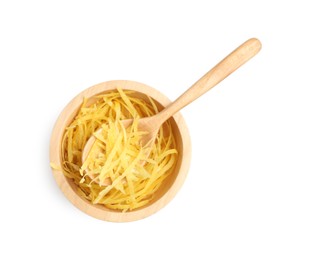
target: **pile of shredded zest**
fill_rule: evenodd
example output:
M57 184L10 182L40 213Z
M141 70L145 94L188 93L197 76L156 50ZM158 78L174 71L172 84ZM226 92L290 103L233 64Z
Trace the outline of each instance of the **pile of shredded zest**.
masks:
M101 204L111 209L126 211L141 207L149 203L165 178L172 172L177 160L177 151L171 125L167 122L160 128L155 143L152 145L150 155L140 143L141 136L147 133L138 131L137 126L139 118L153 115L158 113L158 108L150 97L148 102L132 96L133 91L117 89L116 91L96 96L96 102L89 106L85 100L72 123L66 129L62 142L62 170L66 177L73 179L77 185L80 195L95 204ZM82 154L84 146L91 135L95 136L96 140L87 157L82 164ZM133 117L133 124L125 129L121 121ZM100 135L95 133L101 127ZM108 179L110 184L105 184Z

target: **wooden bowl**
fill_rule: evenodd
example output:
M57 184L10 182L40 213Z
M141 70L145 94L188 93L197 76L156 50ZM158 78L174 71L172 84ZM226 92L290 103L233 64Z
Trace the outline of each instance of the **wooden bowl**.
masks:
M138 220L153 214L165 206L170 201L171 201L182 185L186 177L190 165L191 151L190 136L185 122L180 113L177 113L170 119L177 145L178 155L178 160L173 172L169 175L156 192L153 200L145 206L129 212L123 212L109 209L102 205L94 205L89 201L83 198L78 195L76 184L65 176L60 170L53 169L53 174L59 187L68 199L78 208L87 214L96 218L103 220L115 222L124 222ZM110 81L98 84L85 90L76 96L64 109L60 115L54 127L51 138L50 145L50 161L57 165L61 165L61 143L64 132L66 128L72 121L76 115L82 103L84 97L92 100L91 97L96 95L114 90L118 87L124 89L136 91L138 97L145 99L146 94L155 100L160 110L171 102L167 97L158 91L144 84L132 81L118 80L116 81Z

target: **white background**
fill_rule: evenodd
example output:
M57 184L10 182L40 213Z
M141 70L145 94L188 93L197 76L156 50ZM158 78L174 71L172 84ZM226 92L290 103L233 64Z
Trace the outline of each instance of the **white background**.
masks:
M309 1L241 1L158 1L0 1L0 6L1 170L0 259L181 259L305 259L311 259L311 88L310 69L311 49ZM155 215L137 222L116 224L97 220L79 211L63 195L54 181L49 165L49 140L53 125L65 105L77 94L86 88L100 82L117 79L137 80L156 88L173 100L228 53L250 37L258 37L264 45L259 55L204 96L182 111L191 133L193 154L189 175L182 189L171 203Z

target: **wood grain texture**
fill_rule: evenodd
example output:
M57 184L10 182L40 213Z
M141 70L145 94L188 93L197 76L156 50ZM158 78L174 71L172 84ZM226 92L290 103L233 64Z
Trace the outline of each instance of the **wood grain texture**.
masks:
M101 205L95 205L78 195L76 185L70 179L66 178L60 170L52 169L54 177L58 185L66 197L78 208L87 214L98 219L115 222L122 222L133 221L141 219L151 215L159 210L172 200L182 185L189 170L191 154L191 148L189 132L185 122L180 113L176 113L171 119L170 118L177 143L178 157L177 165L172 173L165 181L155 195L155 197L151 203L146 206L130 212L123 213L119 211L108 209ZM101 93L112 91L119 87L123 89L133 90L137 92L137 95L143 98L147 95L157 101L161 109L171 103L168 98L158 91L144 84L132 81L120 80L101 83L85 90L76 96L64 109L57 120L53 130L50 142L50 161L57 165L61 165L61 141L66 127L71 123L79 109L84 97L89 99L92 103L92 97Z
M259 40L255 38L251 38L242 44L227 56L202 77L177 99L162 111L158 114L152 117L152 121L150 120L154 128L159 128L160 125L170 117L183 108L204 94L244 64L253 57L259 52L261 48L261 44Z

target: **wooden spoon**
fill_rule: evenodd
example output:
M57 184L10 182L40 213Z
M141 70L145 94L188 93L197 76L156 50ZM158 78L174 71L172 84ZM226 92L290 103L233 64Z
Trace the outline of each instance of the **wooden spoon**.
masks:
M194 84L176 100L156 115L139 119L138 126L138 130L148 132L148 134L143 136L141 140L143 146L151 147L155 141L159 129L163 123L177 112L198 98L220 82L245 63L259 52L261 48L261 44L259 40L254 38L251 38L245 42L236 49L221 61ZM84 162L88 155L96 139L94 136L91 136L87 142L83 150L82 161ZM132 119L124 120L122 122L126 128L132 124ZM102 185L106 186L111 184L110 178L107 178ZM97 132L98 133L102 132L100 128ZM91 175L89 176L94 179L96 177Z

